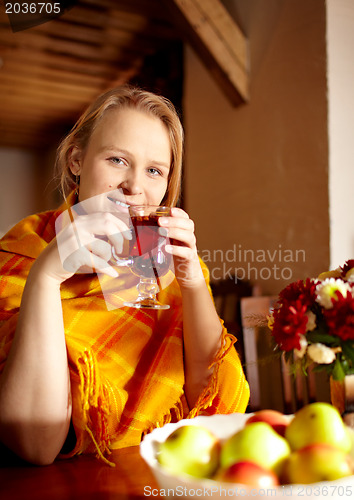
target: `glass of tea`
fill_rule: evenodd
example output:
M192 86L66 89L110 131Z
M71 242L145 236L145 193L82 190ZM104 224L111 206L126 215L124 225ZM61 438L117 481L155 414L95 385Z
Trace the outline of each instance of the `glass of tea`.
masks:
M168 241L168 237L161 234L158 222L158 218L162 216L171 216L171 207L157 206L139 205L141 206L129 206L129 212L131 224L132 238L129 243L130 269L140 280L137 286L139 294L137 300L130 302L125 302L124 305L137 308L160 309L167 309L171 306L159 302L156 297L159 290L159 279L167 273L171 267L172 261L172 255L165 252L165 246Z

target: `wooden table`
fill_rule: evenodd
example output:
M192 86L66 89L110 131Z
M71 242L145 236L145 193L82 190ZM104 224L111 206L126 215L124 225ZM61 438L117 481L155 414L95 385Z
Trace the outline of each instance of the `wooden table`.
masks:
M153 488L158 488L157 484L148 467L139 454L139 446L113 451L109 458L117 467L110 467L92 455L85 455L66 460L57 460L52 465L43 467L31 466L14 458L5 460L0 463L0 500L104 500L149 498Z

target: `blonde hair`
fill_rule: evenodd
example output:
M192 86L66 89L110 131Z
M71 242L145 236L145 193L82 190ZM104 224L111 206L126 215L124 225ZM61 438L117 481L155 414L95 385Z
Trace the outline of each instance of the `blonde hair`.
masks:
M69 167L71 152L74 146L78 147L81 151L85 151L91 136L97 125L107 111L116 108L133 108L150 114L160 119L168 130L171 146L172 156L167 189L162 204L169 206L175 206L179 198L181 185L183 146L183 129L177 113L173 105L168 99L132 86L124 86L109 90L98 97L86 110L69 133L63 140L58 148L56 166L60 180L62 194L65 198L67 192L75 187L75 179Z

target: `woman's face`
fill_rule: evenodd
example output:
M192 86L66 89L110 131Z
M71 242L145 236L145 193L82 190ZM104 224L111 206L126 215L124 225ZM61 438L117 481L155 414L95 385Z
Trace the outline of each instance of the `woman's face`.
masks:
M92 135L84 152L74 147L71 157L71 170L73 174L80 176L79 201L83 201L94 196L113 191L115 200L130 205L159 205L167 191L169 171L172 159L170 141L167 129L160 119L138 110L129 108L118 109L108 111L98 124Z

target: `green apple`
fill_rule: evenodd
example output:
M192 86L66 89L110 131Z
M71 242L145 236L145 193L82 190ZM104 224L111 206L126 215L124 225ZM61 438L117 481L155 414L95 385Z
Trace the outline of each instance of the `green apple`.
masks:
M210 431L205 427L194 425L185 425L176 429L168 436L164 442L160 443L157 455L158 462L174 474L188 474L197 477L211 477L215 472L219 463L220 446L219 439Z
M353 461L354 461L354 429L350 427L347 427L347 430L349 437L351 445L349 452L350 455Z
M296 413L286 430L285 436L293 450L297 450L305 447L311 444L319 443L332 445L347 453L351 447L351 443L347 429L337 409L328 403L316 402L305 406Z
M254 462L263 467L271 470L276 473L280 471L283 461L291 452L288 442L282 437L268 424L264 422L255 422L247 425L229 438L222 446L220 458L221 467L225 468L237 462L246 460Z
M282 475L282 482L289 483L309 484L322 481L330 481L343 478L353 474L352 463L350 458L346 453L334 446L326 444L312 444L304 448L292 452L285 462Z
M225 469L220 469L215 478L216 480L226 482L240 483L258 489L265 489L277 486L279 485L279 481L277 475L273 472L251 461L241 461L231 465Z

